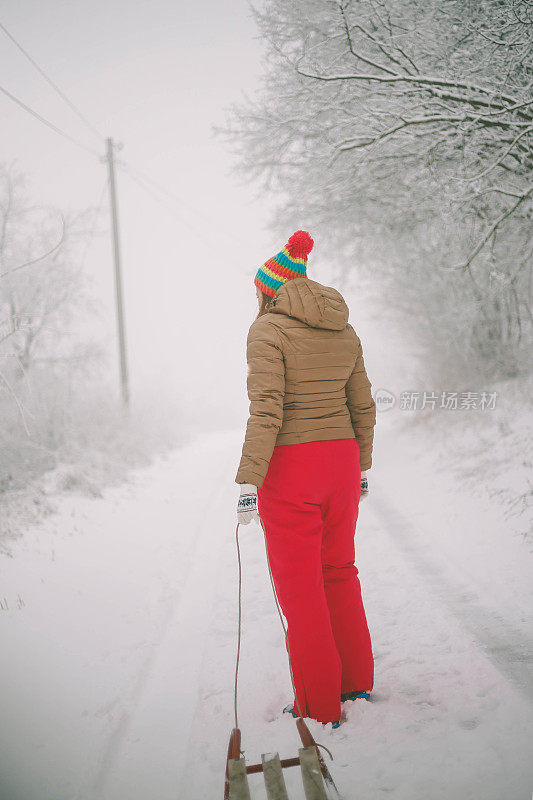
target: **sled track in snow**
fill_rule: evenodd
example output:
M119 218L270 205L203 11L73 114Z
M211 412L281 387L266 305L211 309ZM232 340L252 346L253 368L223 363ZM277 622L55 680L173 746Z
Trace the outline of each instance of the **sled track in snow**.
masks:
M76 794L76 800L89 800L93 798L140 797L150 795L150 772L141 765L148 763L160 780L153 793L159 798L180 797L180 783L182 779L189 746L189 733L198 701L199 675L205 649L217 586L218 553L223 541L222 537L212 538L210 525L193 522L187 530L194 553L185 579L169 599L158 637L150 646L133 685L123 701L122 712L101 746L100 752ZM212 497L213 507L221 505L224 491L224 485ZM191 689L184 695L176 689L184 683ZM196 596L200 586L201 596Z
M495 612L485 606L472 589L462 589L459 584L449 580L443 569L439 567L429 550L419 544L424 539L418 532L413 536L414 525L397 507L392 505L378 490L373 490L374 504L372 509L387 531L391 531L391 537L420 576L430 585L431 593L445 604L464 629L468 631L494 666L506 680L511 681L529 703L533 703L533 640Z

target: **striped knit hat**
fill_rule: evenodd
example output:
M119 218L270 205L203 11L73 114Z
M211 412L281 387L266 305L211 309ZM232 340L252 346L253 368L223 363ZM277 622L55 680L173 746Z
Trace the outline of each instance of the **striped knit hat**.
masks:
M308 232L299 230L290 237L287 243L278 254L271 258L260 267L254 279L255 285L265 294L272 297L281 286L290 279L300 277L306 277L307 257L313 247L314 242Z

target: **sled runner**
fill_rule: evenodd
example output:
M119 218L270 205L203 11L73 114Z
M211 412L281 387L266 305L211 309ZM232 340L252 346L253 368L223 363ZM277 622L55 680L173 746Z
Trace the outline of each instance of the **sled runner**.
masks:
M224 800L252 800L247 777L248 774L263 772L264 781L268 800L289 800L282 771L287 767L300 766L306 800L340 800L340 796L322 755L312 735L302 718L298 718L296 723L303 747L299 748L298 757L281 760L278 753L262 754L262 764L247 765L241 754L241 732L237 727L232 730L228 750L224 795Z
M241 748L241 731L238 724L237 705L237 686L240 655L242 602L241 596L242 572L238 532L240 524L236 526L236 539L238 563L238 641L235 674L234 699L235 725L231 733L227 755L224 790L224 800L252 800L247 775L262 772L265 784L268 800L289 800L283 775L283 769L295 766L300 766L306 800L342 800L320 751L318 747L323 747L333 759L330 751L322 745L317 744L301 716L296 719L297 728L303 746L298 750L298 757L281 760L278 753L262 754L262 762L258 764L246 765ZM265 537L266 556L274 597L287 643L287 633L276 593L268 556L268 550ZM294 687L291 670L291 679Z

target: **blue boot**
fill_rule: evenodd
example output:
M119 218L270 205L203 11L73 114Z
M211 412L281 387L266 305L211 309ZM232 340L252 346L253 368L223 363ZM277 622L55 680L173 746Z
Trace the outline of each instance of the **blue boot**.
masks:
M366 691L352 691L354 692L341 693L341 702L344 702L348 700L353 700L361 698L362 699L370 700L370 692Z
M283 713L290 713L294 718L298 718L299 716L294 709L293 704L289 704L283 709ZM337 729L343 723L339 720L331 723L332 729ZM322 722L323 726L330 723L323 723Z
M290 713L294 718L298 718L299 716L294 709L293 704L290 704L283 708L283 713Z
M329 724L331 724L331 727L333 730L339 728L346 720L347 719L345 711L341 711L341 716L339 720L328 723L322 723L323 727L324 727Z

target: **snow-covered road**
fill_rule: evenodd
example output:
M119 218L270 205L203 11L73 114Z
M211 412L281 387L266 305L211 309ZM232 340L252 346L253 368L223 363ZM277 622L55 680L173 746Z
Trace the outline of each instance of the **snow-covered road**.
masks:
M31 529L12 548L13 558L1 557L1 587L0 800L196 800L221 797L227 742L232 725L237 589L235 538L236 467L240 453L242 431L207 435L133 475L132 482L106 491L102 500L72 495L61 499L59 511ZM345 799L389 797L401 800L502 800L529 800L532 791L531 554L506 532L499 510L458 494L452 478L428 469L428 464L411 457L409 473L404 469L409 438L384 427L371 477L371 495L361 506L357 537L357 559L376 663L375 702L348 703L348 722L335 732L310 721L312 733L333 751L332 773ZM295 756L300 743L293 720L279 716L291 693L284 641L271 590L260 528L253 524L240 529L243 570L243 634L239 688L239 718L247 761L256 762L263 752L278 750L283 757ZM286 774L290 797L302 798L299 772L289 769ZM255 800L266 797L258 777L254 776Z

